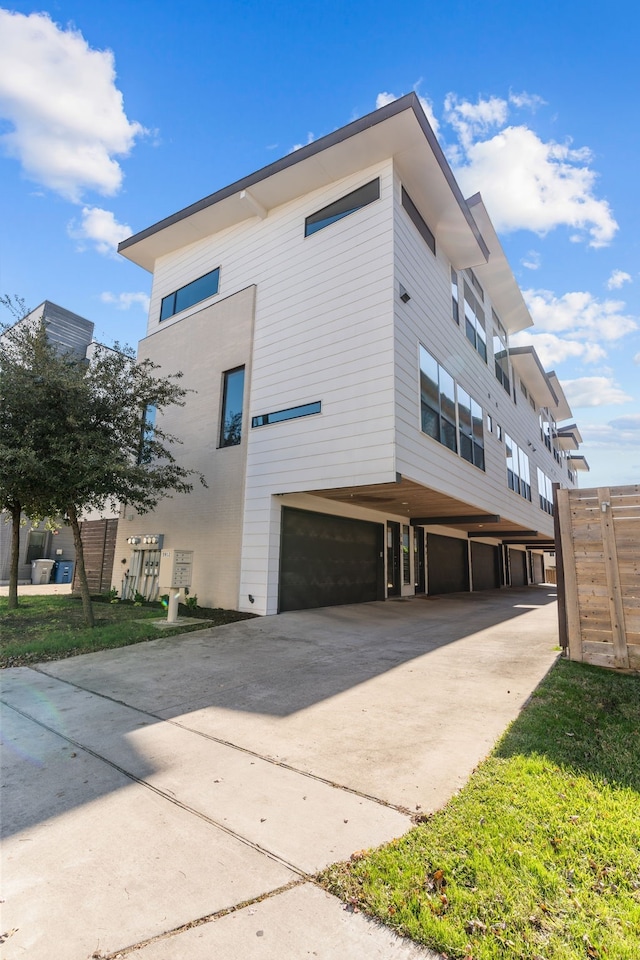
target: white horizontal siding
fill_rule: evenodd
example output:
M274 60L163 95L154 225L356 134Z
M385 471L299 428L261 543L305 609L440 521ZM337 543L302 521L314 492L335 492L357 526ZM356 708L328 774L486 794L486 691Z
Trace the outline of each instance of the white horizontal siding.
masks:
M499 514L504 518L548 534L553 532L552 518L539 509L536 470L539 464L552 479L567 482L566 475L540 441L537 413L519 392L517 405L494 376L490 290L484 287L488 360L486 364L465 336L461 279L459 279L461 325L457 326L452 317L450 265L437 247L437 256L433 256L400 204L400 182L396 179L394 220L396 278L410 292L411 300L405 305L396 297L395 310L396 427L397 469L405 476L468 503L479 510ZM529 456L532 494L531 503L508 489L505 448L485 427L485 471L481 471L420 431L419 343L424 345L455 379Z

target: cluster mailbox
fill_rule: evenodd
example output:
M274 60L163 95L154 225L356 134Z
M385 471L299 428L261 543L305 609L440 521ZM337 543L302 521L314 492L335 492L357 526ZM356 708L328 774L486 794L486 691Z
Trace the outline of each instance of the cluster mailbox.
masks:
M169 593L168 613L167 618L168 622L176 622L178 618L178 600L182 591L191 587L193 571L193 551L189 550L169 549L162 549L161 554L159 576L159 585L161 592L168 589Z
M163 549L161 555L159 581L160 587L168 587L172 589L182 589L191 587L193 567L193 550Z

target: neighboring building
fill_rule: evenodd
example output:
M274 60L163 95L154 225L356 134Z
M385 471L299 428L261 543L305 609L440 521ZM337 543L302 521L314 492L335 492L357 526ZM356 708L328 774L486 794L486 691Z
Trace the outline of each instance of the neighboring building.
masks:
M53 574L63 582L70 582L75 561L75 549L71 527L62 522L54 527L48 522L33 525L25 519L20 534L18 583L32 583L32 560L50 559L60 564ZM36 325L44 320L49 341L59 347L62 352L89 359L97 346L93 340L94 323L47 300L46 300L18 322ZM109 588L112 574L113 554L118 519L96 519L87 517L82 525L82 533L85 544L86 562L91 589L96 593ZM11 558L11 517L3 511L0 515L0 584L8 584Z
M533 323L480 196L464 199L416 96L411 94L297 151L122 242L121 254L154 274L148 329L138 353L160 364L164 373L182 370L190 393L185 406L167 412L162 426L182 439L180 463L204 473L209 487L163 501L153 513L121 524L115 559L148 593L157 588L158 561L164 550L193 550L193 591L201 602L265 614L306 607L542 581L544 548L553 548L552 483L573 485L584 460L568 457L580 442L576 426L557 428L572 415L555 374L545 373L532 347L509 348L509 337Z

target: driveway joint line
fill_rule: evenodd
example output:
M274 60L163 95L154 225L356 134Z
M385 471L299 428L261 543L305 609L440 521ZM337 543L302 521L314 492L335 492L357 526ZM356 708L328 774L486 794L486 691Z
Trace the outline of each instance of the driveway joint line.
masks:
M80 742L60 732L24 711L1 699L1 703L18 714L65 741L111 767L133 782L137 783L186 812L193 815L253 849L257 852L276 862L290 870L306 881L311 877L304 870L257 843L248 839L225 825L181 801L170 793L162 790L143 778L139 777Z
M265 900L271 899L307 882L313 882L310 877L303 877L250 899L219 910L215 912L185 923L175 928L107 954L97 951L92 954L90 960L119 960L138 950L178 935L189 930L220 919L233 913L239 912Z
M49 673L38 665L28 667L35 672L52 679L134 711L153 720L172 725L200 737L245 754L275 766L356 796L409 817L413 816L412 811L405 807L336 782L259 753L250 749L188 726L173 719L164 717L151 711L132 705L127 702L83 686L73 681Z

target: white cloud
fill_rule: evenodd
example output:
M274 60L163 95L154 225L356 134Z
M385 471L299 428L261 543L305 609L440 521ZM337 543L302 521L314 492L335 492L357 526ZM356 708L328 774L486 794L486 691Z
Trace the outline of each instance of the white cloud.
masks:
M79 226L72 220L68 227L69 236L80 241L80 250L85 249L85 241L91 242L99 252L105 255L116 255L118 243L132 234L131 227L127 224L119 223L112 212L96 207L84 207L82 211L82 220Z
M640 364L640 352L636 354L633 359L635 364Z
M558 334L566 332L578 340L607 341L616 340L639 328L637 318L623 312L625 307L624 302L610 299L600 300L587 292L569 292L560 297L547 290L523 290L524 297L538 331Z
M629 273L623 271L618 269L614 269L606 284L609 290L621 288L625 282L631 282L632 279Z
M114 58L112 52L91 49L80 32L72 28L62 29L45 13L33 13L27 16L0 9L0 114L13 128L0 137L5 152L18 159L26 176L74 202L80 202L84 191L90 189L111 196L120 189L123 173L115 157L128 155L137 137L145 132L141 125L128 119L123 108L123 98L115 83Z
M589 424L581 425L581 433L585 443L591 448L615 448L640 446L640 415L629 415L612 420L605 424Z
M551 333L531 333L527 331L523 331L509 338L510 345L515 346L533 345L545 369L551 369L569 359L578 359L585 363L593 363L598 362L606 358L606 352L599 344L592 342L582 342L575 340L561 338Z
M616 385L611 377L584 377L572 380L562 380L562 386L567 400L572 409L583 407L593 407L630 402L634 399Z
M395 95L388 92L382 92L377 95L376 100L375 108L379 109L393 102L397 99L400 99Z
M531 249L521 260L521 265L530 270L536 270L540 268L542 260L539 252Z
M472 103L452 93L447 94L444 103L444 118L456 133L457 143L448 147L447 154L461 187L467 196L480 191L497 229L507 232L522 229L531 230L541 235L563 224L573 229L571 240L582 241L587 235L591 247L601 247L610 243L618 227L607 201L595 197L596 173L591 169L592 155L588 147L574 148L569 143L545 142L526 125L507 125L510 107L534 109L546 103L538 94L510 94L508 100L494 96Z
M454 93L450 93L445 96L444 107L445 120L455 129L464 151L468 151L472 146L474 140L487 134L492 127L501 126L505 123L508 115L508 103L503 99L493 96L486 100L479 98L477 103L473 104L465 100L459 100Z
M638 435L637 439L640 440L640 414L633 414L623 416L609 422L611 427L624 431L636 431Z
M119 310L129 310L134 304L139 306L146 312L148 312L150 300L148 294L141 292L124 292L119 294L115 294L107 291L101 294L100 298L103 303L112 304Z
M510 92L509 97L509 103L513 105L517 108L527 108L534 112L540 107L546 105L547 102L540 96L536 94L530 94L524 91L518 94Z

